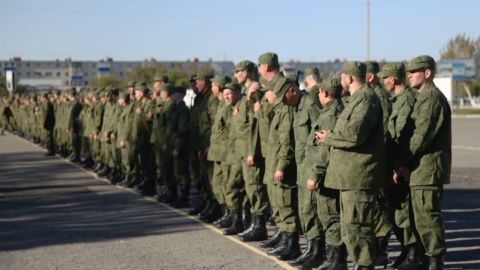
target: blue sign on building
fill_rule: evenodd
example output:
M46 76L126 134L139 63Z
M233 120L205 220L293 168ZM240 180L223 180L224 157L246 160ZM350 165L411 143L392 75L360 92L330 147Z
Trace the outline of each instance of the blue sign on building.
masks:
M477 74L477 68L475 59L455 59L453 60L440 60L437 65L437 72L440 74L447 74L452 75L454 80L465 80L474 79Z

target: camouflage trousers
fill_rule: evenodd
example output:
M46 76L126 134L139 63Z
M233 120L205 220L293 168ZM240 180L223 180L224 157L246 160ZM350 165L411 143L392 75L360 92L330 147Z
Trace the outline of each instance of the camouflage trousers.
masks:
M230 166L225 162L221 161L213 161L214 164L212 180L212 190L215 197L218 203L222 205L226 204L225 199L225 194L224 187L225 185L228 181L229 170Z
M375 226L374 215L374 210L377 198L377 190L340 190L340 211L341 237L347 248L348 253L355 265L369 266L373 265L376 252L375 247L375 235L374 230Z
M409 217L414 221L414 226L423 245L428 256L434 256L446 254L445 234L441 212L441 206L443 194L443 186L411 186L410 191L412 211L413 217Z
M298 207L298 191L297 186L290 186L284 185L280 183L273 183L271 189L272 187L272 193L274 204L277 209L278 217L276 220L278 229L281 231L292 233L299 232L300 227L298 213L297 211Z
M239 161L241 162L243 178L244 179L245 191L248 201L243 204L249 204L251 213L259 215L265 213L268 207L268 203L267 192L263 183L263 178L265 170L265 165L263 160L257 160L255 166L249 167L247 163L246 158L243 158Z
M318 218L320 222L320 228L324 227L325 241L328 245L339 246L344 243L341 238L340 219L340 207L339 192L338 190L326 188L322 183L318 190L314 192L315 198L315 205Z
M298 181L298 212L300 223L301 229L304 235L307 240L311 240L320 236L320 232L324 232L317 213L317 203L316 192L308 190L305 181ZM297 170L298 175L301 170Z
M228 176L228 180L224 186L224 194L225 202L226 206L230 209L240 209L243 207L245 198L245 183L243 177L242 168L242 164L239 162L235 162L230 165Z

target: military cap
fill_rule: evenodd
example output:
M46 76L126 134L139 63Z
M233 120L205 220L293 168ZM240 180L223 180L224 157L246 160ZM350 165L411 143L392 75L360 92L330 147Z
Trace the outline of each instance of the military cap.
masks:
M375 73L375 74L379 72L380 70L378 62L374 61L367 61L365 62L366 68L366 72L369 73Z
M408 64L406 70L410 72L411 71L421 69L428 69L435 70L435 60L430 56L426 55L422 55L412 59Z
M280 103L281 102L282 102L284 96L288 89L289 89L294 85L296 84L294 79L289 78L287 77L282 79L285 80L281 83L276 84L275 88L272 90L275 94L276 96L275 105Z
M155 75L154 77L154 81L161 81L165 83L169 82L169 77L166 75Z
M171 94L179 93L180 94L185 95L186 93L186 88L181 86L175 86L171 88Z
M338 74L335 74L328 77L320 83L319 87L320 89L329 93L335 95L335 97L340 97L342 92L343 88L341 84L340 78Z
M315 76L320 77L320 75L319 71L317 67L307 67L309 68L305 68L303 72L305 78L306 77L312 75L317 75Z
M134 80L130 81L127 83L127 87L135 87L136 83L136 81L132 81Z
M266 64L271 65L275 67L279 67L279 63L278 56L276 53L271 52L267 52L259 56L258 60L258 64Z
M96 90L92 91L92 94L93 96L98 98L99 97L100 97L101 90L99 89L94 89Z
M343 66L341 70L341 72L349 75L361 78L365 78L366 72L366 67L364 63L357 61L351 61L343 64Z
M255 64L252 62L248 60L243 60L235 65L235 71L241 71L254 72L255 70Z
M197 73L195 77L195 80L209 80L213 78L213 74L212 73L204 72L200 72L202 73Z
M224 88L226 89L230 89L234 91L241 91L241 86L237 83L227 83Z
M378 73L378 77L383 78L389 77L391 76L399 78L403 78L405 74L405 67L403 63L386 63L382 68L380 72Z
M169 83L164 83L166 84L161 85L159 89L159 92L166 91L168 93L170 93L173 88L173 85Z
M190 80L189 81L191 82L196 80L196 78L197 74L193 74L190 76Z
M135 85L135 90L142 91L145 93L148 93L149 91L149 89L147 87L145 82L137 82Z
M126 99L130 97L130 93L129 93L126 91L121 91L119 94L119 98L124 98Z
M226 84L231 82L231 81L230 77L222 75L215 75L215 76L212 80L212 82L214 82L222 87L225 87Z

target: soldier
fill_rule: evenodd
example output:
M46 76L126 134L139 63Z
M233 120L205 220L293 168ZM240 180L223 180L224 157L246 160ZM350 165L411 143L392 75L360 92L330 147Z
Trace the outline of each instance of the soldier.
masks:
M228 135L228 145L233 145L232 150L227 152L226 161L229 167L228 179L224 186L224 192L225 202L230 211L231 219L231 224L223 232L224 235L234 235L244 231L244 225L242 221L242 208L245 196L245 185L242 173L242 165L236 152L241 150L236 147L236 143L237 137L235 133L239 131L235 128L232 120L234 115L238 115L239 111L238 107L242 97L241 92L241 86L236 83L227 83L223 92L225 102L228 107L226 109L226 117L230 117L229 122L231 122Z
M104 137L101 133L103 125L104 116L105 110L105 106L108 102L108 93L105 89L101 89L98 94L99 98L99 102L96 102L94 106L93 117L93 121L92 144L92 150L93 158L96 163L96 165L93 170L97 173L103 170L106 165L103 160L102 143Z
M47 150L46 156L53 156L55 153L54 137L53 135L55 124L55 117L54 110L53 106L49 100L47 94L45 94L41 96L41 102L42 106L41 113L41 123L46 132L46 136Z
M382 67L381 72L377 74L383 81L384 88L391 93L392 110L387 127L389 134L387 142L387 160L390 164L386 168L394 168L401 164L406 164L401 154L403 149L408 149L409 140L413 132L414 124L411 115L415 101L415 95L411 89L405 86L404 82L405 78L405 66L401 63L387 63ZM408 255L408 252L414 252L416 241L409 218L409 191L408 182L403 180L396 183L392 181L387 181L386 194L388 194L389 204L391 208L389 219L396 237L402 245L402 253L391 266L395 268L401 265L400 269L407 269L410 267L402 268L411 260L406 258L414 258L414 254ZM404 262L405 258L408 261Z
M318 68L314 67L308 67L310 68L305 68L303 72L304 80L304 84L308 94L315 102L320 108L321 106L318 97L319 90L318 85L321 81L320 73L319 72Z
M435 74L435 60L427 54L413 58L409 63L407 69L410 86L418 90L413 111L411 116L415 124L415 129L411 138L407 154L407 161L408 167L399 165L393 178L398 180L398 176L402 176L409 181L412 211L413 216L409 219L414 222L415 229L428 257L428 270L443 269L443 257L446 252L445 234L441 212L443 185L450 183L451 161L451 112L448 102L442 93L433 82Z
M318 98L322 106L319 116L312 124L312 128L307 140L305 162L305 173L306 185L308 189L314 192L314 202L312 205L323 228L325 236L325 241L327 245L327 256L324 262L317 269L323 269L338 270L347 269L346 254L346 249L341 238L340 226L339 194L338 190L325 187L325 176L329 161L329 147L324 144L318 143L316 139L316 132L325 129L333 130L338 118L344 107L341 101L342 88L339 75L332 75L320 83Z
M388 265L388 254L387 252L388 242L391 232L391 224L389 218L392 211L390 206L388 203L390 194L386 194L385 190L380 190L378 200L379 203L376 205L374 217L376 221L375 233L376 241L376 252L375 265ZM388 121L391 110L390 94L380 85L377 74L379 71L379 64L375 61L365 61L366 69L366 81L369 87L374 90L380 101L382 112L382 116L384 131L384 141L386 142L389 136L388 131ZM386 176L385 174L386 184L392 177L392 168L385 168Z
M70 99L73 104L72 105L69 112L67 112L68 118L68 131L70 135L71 139L71 154L68 159L72 162L77 162L80 160L81 148L80 125L81 125L79 117L83 107L78 98L75 89L70 90Z
M268 206L268 202L267 193L262 181L264 176L265 166L264 160L256 150L256 146L251 143L251 136L258 136L257 121L254 120L254 116L253 105L256 99L249 92L251 87L256 87L258 74L254 63L248 60L244 60L235 65L235 77L242 88L242 97L232 117L232 124L231 128L235 130L235 145L238 161L241 166L241 173L245 182L246 201L244 204L244 210L243 220L244 226L251 225L242 232L238 234L242 241L258 241L267 239L266 220L266 213ZM254 216L251 222L249 219L249 212ZM245 207L246 203L249 207Z
M189 122L190 113L188 108L183 100L186 90L185 88L176 86L171 91L170 98L172 99L173 105L172 114L168 122L168 129L167 138L169 142L172 165L173 178L180 190L180 195L174 203L174 207L178 208L189 207L190 181L190 176L188 172L188 154Z
M106 87L107 97L108 99L105 105L105 110L103 118L103 122L101 134L102 147L104 168L98 172L98 176L109 176L112 174L114 165L113 157L116 148L114 138L112 141L112 134L114 134L115 127L117 124L115 121L117 113L118 108L117 103L118 89L110 85Z
M119 126L117 131L118 139L117 137L118 146L120 150L122 163L122 169L124 176L122 181L117 184L122 186L131 187L137 181L136 177L137 165L135 153L135 146L132 141L132 130L133 120L135 113L134 100L129 99L131 98L130 91L125 92L127 93L122 93L122 96L119 101L124 101L119 103L123 107L122 112L119 121Z
M373 213L379 189L383 188L385 180L385 167L384 163L385 151L380 103L373 90L366 85L365 80L366 66L359 61L346 62L342 68L341 81L343 88L349 90L351 95L333 130L321 130L317 135L318 143L324 143L331 148L330 153L330 160L325 179L325 187L340 190L340 215L342 240L346 245L349 254L357 269L374 269L375 249L375 241Z
M225 202L224 186L228 182L229 166L226 161L227 150L229 146L228 134L230 125L231 111L228 104L224 102L223 92L225 85L232 80L227 76L217 75L212 80L212 91L217 93L217 97L219 100L219 105L212 127L212 134L210 138L210 146L207 158L208 160L213 162L214 167L212 181L212 190L215 197L219 204L222 206L223 216L212 223L220 228L225 228L231 225L231 216L230 211Z
M136 155L135 153L138 168L137 173L137 182L133 181L131 185L135 185L138 192L142 195L151 195L155 194L155 185L153 175L151 143L150 143L152 123L154 114L155 107L154 104L149 97L149 89L144 82L138 82L135 86L135 97L134 110L135 110L132 127L132 143L135 147Z

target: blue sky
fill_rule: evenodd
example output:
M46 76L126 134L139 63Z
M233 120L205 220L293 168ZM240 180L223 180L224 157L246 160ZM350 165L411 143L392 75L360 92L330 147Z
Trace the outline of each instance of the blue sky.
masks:
M292 59L303 61L324 61L337 59L366 60L366 0L299 0L293 1L253 0L235 1L205 0L201 1L187 0L79 0L75 1L65 0L0 0L0 59L4 60L16 56L32 60L62 59L70 57L76 60L97 60L108 57L118 60L139 60L153 57L159 60L184 60L192 58L239 61L245 59L256 60L259 54L268 51L277 52L281 61ZM475 38L480 37L480 0L371 0L371 59L404 60L422 54L430 54L436 58L449 39L460 32Z

